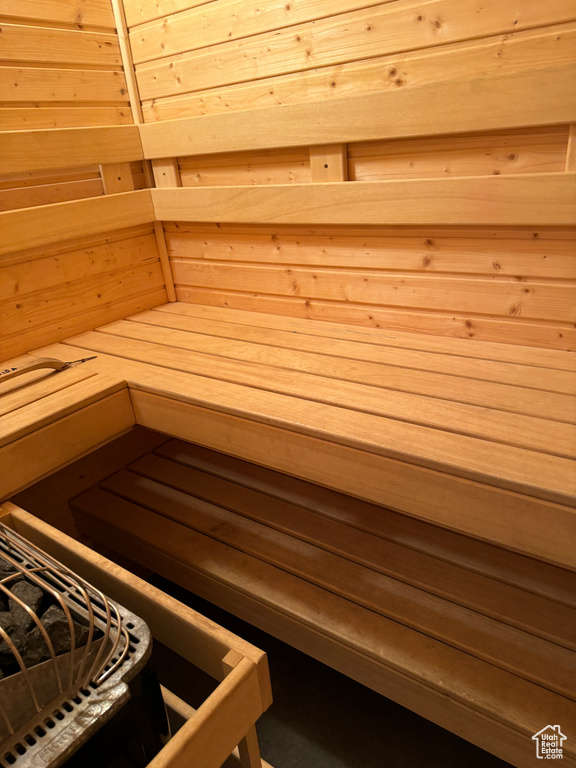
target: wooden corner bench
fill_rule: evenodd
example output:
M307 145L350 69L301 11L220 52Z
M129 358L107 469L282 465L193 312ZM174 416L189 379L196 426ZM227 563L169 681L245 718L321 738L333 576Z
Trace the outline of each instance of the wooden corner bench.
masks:
M576 714L574 668L575 585L575 355L565 352L433 337L172 303L35 351L34 355L72 359L97 355L77 371L126 383L135 422L200 447L173 441L74 501L82 531L193 590L516 765L526 765L534 750L530 736L553 719L571 739ZM566 742L565 763L576 764L572 743Z

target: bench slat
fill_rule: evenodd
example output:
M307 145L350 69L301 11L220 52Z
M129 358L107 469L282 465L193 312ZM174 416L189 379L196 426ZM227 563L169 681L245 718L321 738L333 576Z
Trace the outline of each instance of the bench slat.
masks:
M242 387L241 397L232 404L232 411L302 432L321 436L325 439L374 453L440 470L559 503L570 503L576 494L576 478L571 460L548 455L545 460L536 452L395 420L315 401L250 387ZM195 363L190 363L188 352L101 333L86 333L75 339L89 349L172 369L187 371L192 375L202 372ZM219 387L229 382L210 379L211 403ZM276 374L275 368L269 368L262 372L272 380ZM196 397L191 380L187 396ZM171 373L165 372L165 382L169 381Z
M309 345L311 335L319 343L323 339L337 339L372 345L387 346L511 363L517 363L556 369L576 371L576 353L564 352L533 347L520 347L507 344L464 340L447 337L437 337L391 329L387 330L275 315L201 305L174 302L156 307L152 310L126 318L139 322L164 324L170 327L190 327L190 322L182 318L194 318L193 326L198 332L233 338L240 337L255 341L272 337L277 345L303 349L299 344Z
M179 502L190 505L189 525L197 529L195 500L199 499L296 538L377 572L387 575L445 599L576 651L576 638L572 635L576 622L576 611L551 600L540 598L518 587L513 587L405 546L388 541L367 531L362 531L301 506L296 506L280 496L275 497L158 456L149 454L129 466L130 472L103 482L102 487L146 506L151 504L158 511L174 519L175 507L170 507L169 491L165 500L155 495L160 490L154 485L149 500L145 502L144 487L133 475L140 475L189 496L188 502L178 495ZM572 588L576 591L576 576L572 576ZM160 498L160 502L152 504L153 498Z
M324 518L345 524L348 528L367 532L410 550L426 554L434 558L484 576L493 581L515 586L526 592L542 596L548 601L576 608L576 591L573 573L519 554L398 513L386 508L374 505L307 482L194 444L176 440L170 440L154 450L156 455L227 482L265 494L270 499L282 499L297 507L302 507Z
M576 427L540 418L508 413L499 410L395 391L390 385L387 367L382 368L379 375L372 374L369 387L362 383L361 367L327 354L312 356L295 352L282 357L274 346L237 344L218 339L215 344L206 343L211 337L121 321L102 328L107 333L138 341L150 342L150 351L157 363L166 365L169 357L171 366L213 378L343 407L433 428L567 457L576 457ZM145 347L134 344L134 355L144 361ZM548 392L540 396L541 409L544 414ZM379 365L365 364L370 371L378 371ZM302 373L302 369L312 369L316 375ZM454 380L453 390L458 388L459 380ZM573 417L576 422L576 397ZM256 363L244 361L256 357Z
M84 532L100 541L113 542L115 547L141 563L151 565L155 570L290 642L440 724L494 750L492 729L511 728L511 741L505 738L503 756L519 765L533 754L530 736L552 717L558 722L573 723L576 705L565 698L386 618L213 539L105 492L95 490L73 503L82 510L78 520ZM481 720L483 737L470 725L478 716ZM566 759L573 760L572 752L566 751ZM522 733L522 740L515 739L514 733Z

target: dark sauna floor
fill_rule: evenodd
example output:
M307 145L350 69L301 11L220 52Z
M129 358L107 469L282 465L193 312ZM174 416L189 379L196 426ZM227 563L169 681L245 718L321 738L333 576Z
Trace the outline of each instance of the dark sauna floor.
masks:
M260 718L257 727L262 755L274 768L444 768L456 766L471 768L506 768L508 764L357 683L248 624L162 579L154 577L154 584L268 653L274 700L273 706ZM202 681L192 681L186 684L202 686Z

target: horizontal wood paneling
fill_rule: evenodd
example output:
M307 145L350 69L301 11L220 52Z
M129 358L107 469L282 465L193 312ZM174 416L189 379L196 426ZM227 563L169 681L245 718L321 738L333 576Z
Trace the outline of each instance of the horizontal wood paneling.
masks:
M15 17L31 21L39 21L50 22L55 24L60 23L64 25L79 25L105 27L113 30L115 26L111 3L107 0L90 0L89 4L76 0L3 0L2 7L2 14L8 17Z
M0 359L21 354L39 345L58 341L67 336L153 306L167 299L153 229L150 225L134 230L108 233L74 242L59 243L51 247L7 255L0 260L0 313L2 333L0 340Z
M357 143L348 145L348 176L350 180L359 181L379 180L389 178L429 178L451 176L514 174L537 172L563 172L565 168L568 134L568 125L550 127L475 134Z
M0 9L0 43L2 63L0 67L0 129L71 127L93 124L112 125L132 122L115 21L110 0L54 0L6 0Z
M138 82L142 98L146 100L181 94L188 91L210 88L332 65L339 65L360 59L428 48L487 36L500 35L541 26L573 21L573 9L569 0L556 0L545 8L536 3L525 4L520 14L517 8L492 0L477 7L452 0L430 0L424 9L412 0L400 0L378 7L355 11L269 33L265 33L197 50L174 58L137 66Z
M122 64L117 36L111 33L85 32L78 34L78 30L60 30L52 28L3 23L0 32L0 44L2 48L2 59L8 62L25 61L48 65L67 64L97 66L103 69L121 69Z
M0 255L30 247L57 242L68 239L105 232L124 227L134 226L154 221L154 213L149 190L141 190L105 197L88 199L5 212L0 214L0 223L3 233L3 239L0 245Z
M178 298L184 301L376 327L417 331L439 335L576 349L573 309L576 304L576 266L573 256L575 234L567 230L463 230L374 228L354 233L341 227L317 230L292 227L266 228L222 226L218 228L189 224L167 226L168 243L173 262Z
M311 103L367 93L386 91L397 93L413 87L421 87L447 81L461 82L460 73L465 71L467 78L488 77L550 66L551 62L560 65L574 61L574 39L576 28L574 22L560 25L471 41L409 53L364 59L341 66L329 66L212 89L204 89L181 96L170 97L143 102L143 110L146 122L248 109L258 106L272 106L294 103Z
M51 128L68 128L88 125L95 126L124 125L133 124L132 115L128 104L121 106L76 106L72 108L65 106L50 106L43 104L42 109L35 107L22 107L5 104L0 106L0 123L3 130L17 130Z
M168 146L175 155L196 155L236 151L351 142L400 137L458 133L552 123L568 123L574 121L576 110L576 61L569 65L533 72L522 72L488 78L434 84L430 86L333 100L327 103L286 105L212 115L165 123L160 122L142 125L141 134L145 156L149 158L164 157ZM547 73L551 81L542 79Z
M241 152L193 158L182 158L180 165L181 186L225 186L243 184L305 183L311 181L309 151L305 148L290 150L273 150L257 152Z
M154 0L124 0L123 5L128 25L132 26L166 16L167 16L199 6L208 4L211 0L164 0L161 4Z
M4 133L0 137L2 152L0 156L0 173L7 174L87 165L97 163L102 164L138 160L143 158L142 148L137 126L124 126L122 127L97 127L56 130L17 131Z
M102 180L98 176L84 180L63 181L53 184L46 184L35 187L27 186L10 188L0 191L0 211L12 210L73 200L83 198L95 197L103 194Z
M220 0L177 13L167 11L163 3L157 10L163 18L139 25L129 36L136 63L159 59L196 49L243 38L343 13L382 5L381 0L318 0L306 3L262 3L257 0ZM128 23L131 27L136 22L131 20L132 14L128 14Z
M401 272L388 275L373 271L332 270L324 268L231 265L172 260L175 284L206 288L218 285L220 289L264 294L305 296L311 300L350 302L354 304L392 306L436 311L522 317L527 319L576 322L576 286L570 284L530 281L513 278L461 278L450 276L417 275Z

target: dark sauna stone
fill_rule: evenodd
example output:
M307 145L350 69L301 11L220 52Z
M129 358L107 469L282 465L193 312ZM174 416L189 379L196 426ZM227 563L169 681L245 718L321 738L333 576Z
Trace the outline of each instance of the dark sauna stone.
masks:
M11 592L31 608L34 613L38 615L44 594L43 590L30 582L24 580L12 585ZM25 631L29 629L34 625L34 621L26 609L10 597L9 604L14 623Z
M71 647L70 627L67 619L62 609L56 606L50 606L41 619L53 645L56 655L69 651ZM75 644L77 648L86 644L89 632L88 627L82 626L78 622L73 621L75 636Z

